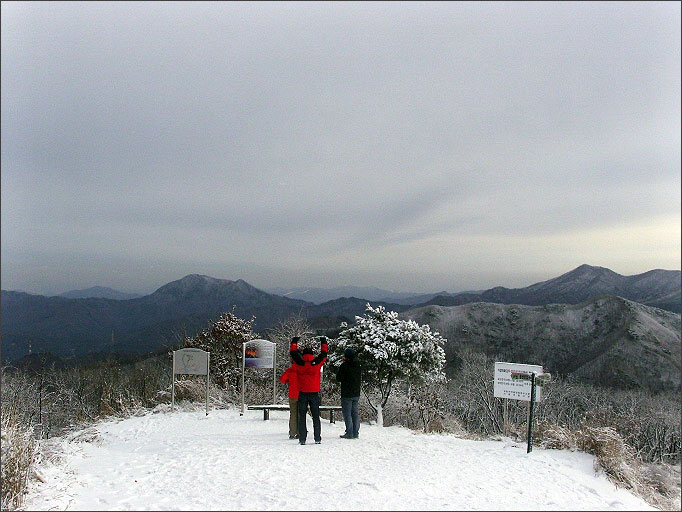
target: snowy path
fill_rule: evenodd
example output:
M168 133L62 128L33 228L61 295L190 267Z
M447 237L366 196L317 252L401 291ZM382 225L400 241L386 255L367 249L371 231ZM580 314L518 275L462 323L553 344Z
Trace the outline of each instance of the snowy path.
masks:
M24 507L29 510L426 510L655 510L644 501L610 483L604 475L594 475L592 455L536 448L528 455L524 445L497 441L467 441L447 435L421 435L399 427L383 428L362 424L359 440L340 439L344 422L331 423L322 419L322 445L312 444L312 427L305 447L287 438L288 412L271 412L270 421L263 421L261 411L248 411L243 418L234 410L214 410L206 417L202 411L149 414L116 422L109 421L97 425L98 437L95 442L63 443L68 454L61 464L41 468L47 482L33 482Z

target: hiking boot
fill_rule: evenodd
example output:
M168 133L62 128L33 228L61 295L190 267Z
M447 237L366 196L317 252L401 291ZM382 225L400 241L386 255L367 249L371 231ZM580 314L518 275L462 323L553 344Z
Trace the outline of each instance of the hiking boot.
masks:
M353 437L353 436L348 434L344 434L339 436L341 438L348 439L352 439Z
M304 441L299 441L299 445L304 445L307 443Z
M321 440L317 440L316 439L315 444L321 444Z
M289 437L290 441L292 439L297 439L298 437L298 435L290 435Z

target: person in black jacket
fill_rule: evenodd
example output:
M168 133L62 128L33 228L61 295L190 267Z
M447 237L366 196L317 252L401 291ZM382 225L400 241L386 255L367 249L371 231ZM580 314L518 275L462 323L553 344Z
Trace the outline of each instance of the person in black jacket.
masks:
M341 437L347 439L357 439L359 435L360 422L359 418L358 405L361 387L361 368L359 363L356 359L356 352L351 348L347 348L344 352L343 361L337 373L336 378L341 385L341 402L346 431Z

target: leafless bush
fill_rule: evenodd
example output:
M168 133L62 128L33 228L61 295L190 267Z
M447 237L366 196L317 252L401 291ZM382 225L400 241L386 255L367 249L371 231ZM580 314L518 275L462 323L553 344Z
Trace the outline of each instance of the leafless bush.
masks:
M609 427L615 429L627 445L633 449L636 456L644 462L680 462L681 411L679 395L670 393L653 393L641 390L617 390L580 383L570 378L555 377L553 381L543 387L543 400L537 404L535 418L538 423L544 422L570 430L579 430L586 425L597 427ZM486 436L504 434L517 438L524 438L527 432L528 402L508 399L506 406L507 423L504 419L504 400L493 397L493 381L494 361L483 354L465 350L460 353L461 365L448 384L450 390L445 401L445 410L469 431Z
M2 482L1 501L2 510L12 510L18 508L22 503L29 477L35 460L37 444L32 427L19 421L19 416L3 409L1 423L1 463L0 478Z
M681 506L681 491L680 468L679 464L674 465L665 463L641 463L639 472L642 489L640 493L649 503L662 510L680 510Z
M446 430L446 418L445 403L447 394L447 390L445 381L438 381L420 385L410 386L408 392L408 399L417 412L420 425L424 432L442 432Z
M278 377L291 363L289 352L290 343L292 337L297 336L301 338L298 345L301 350L309 346L313 350L319 350L319 342L316 347L312 340L315 332L310 328L305 317L299 314L291 316L285 320L278 323L274 328L268 329L267 334L269 340L276 343L276 354Z

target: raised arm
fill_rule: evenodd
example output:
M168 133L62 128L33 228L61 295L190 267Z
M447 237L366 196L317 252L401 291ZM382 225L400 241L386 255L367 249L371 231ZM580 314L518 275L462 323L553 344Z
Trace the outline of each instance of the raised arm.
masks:
M290 355L292 359L295 364L303 366L304 362L298 349L297 344L300 339L298 336L294 336L291 340L290 349Z
M321 344L321 351L316 358L312 361L311 365L317 365L321 364L326 360L327 354L327 339L323 335L319 337Z

